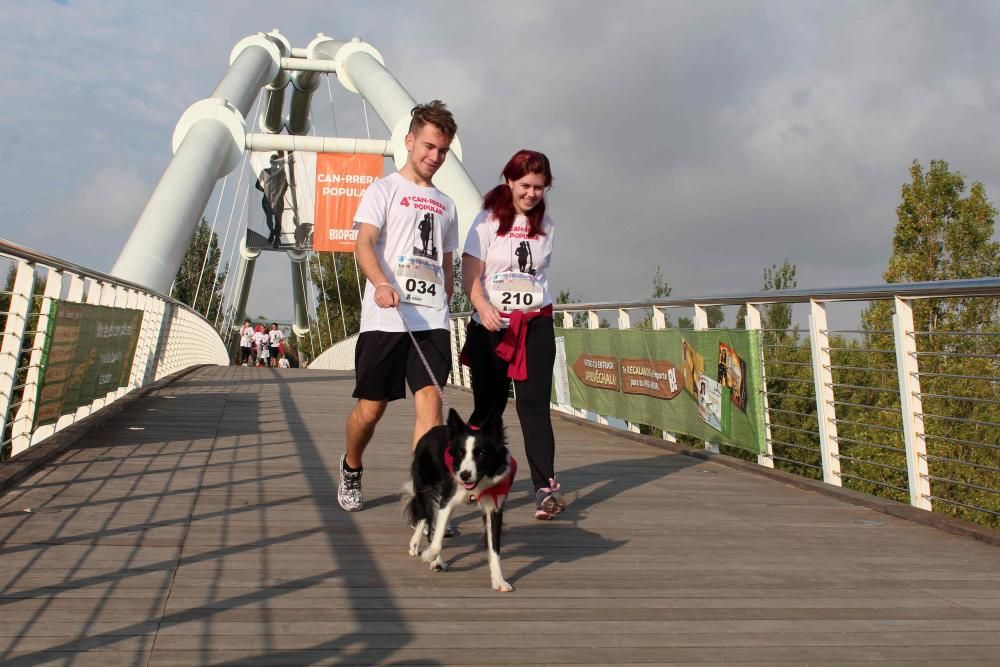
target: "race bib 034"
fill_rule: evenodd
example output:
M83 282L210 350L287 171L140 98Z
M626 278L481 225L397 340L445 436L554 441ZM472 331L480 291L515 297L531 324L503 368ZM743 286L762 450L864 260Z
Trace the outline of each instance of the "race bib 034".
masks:
M420 306L439 308L445 305L445 295L443 269L437 262L421 257L406 255L402 255L398 257L395 273L397 285L400 291L400 301Z

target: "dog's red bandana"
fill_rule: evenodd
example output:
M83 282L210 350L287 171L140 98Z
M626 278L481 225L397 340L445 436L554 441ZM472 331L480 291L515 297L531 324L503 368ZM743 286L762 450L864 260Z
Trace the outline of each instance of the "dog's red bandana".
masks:
M516 476L517 466L516 460L508 453L508 470L498 483L491 487L484 489L476 498L477 502L484 496L492 497L498 508L503 504L501 498L508 495ZM448 447L444 449L444 461L447 468L453 476L455 472L454 467L454 460Z

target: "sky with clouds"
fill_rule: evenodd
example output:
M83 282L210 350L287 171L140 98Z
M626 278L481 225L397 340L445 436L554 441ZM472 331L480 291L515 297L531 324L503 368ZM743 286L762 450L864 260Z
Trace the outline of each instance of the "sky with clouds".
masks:
M538 0L495 3L352 1L310 2L0 0L4 39L0 47L0 68L5 74L0 133L7 154L0 167L6 205L0 219L0 237L97 269L109 271L168 161L174 124L188 105L209 95L225 72L233 45L247 35L276 28L302 48L319 32L339 38L360 37L381 51L387 66L417 100L444 99L457 116L467 169L482 192L494 185L503 164L518 148L531 147L550 155L556 178L549 205L558 231L551 282L587 301L646 298L657 265L677 296L734 293L760 288L762 267L788 259L797 265L800 288L879 283L887 261L901 185L913 160L945 159L970 181L981 180L995 203L1000 195L1000 163L995 138L1000 127L1000 68L995 63L995 35L1000 34L1000 2L640 1ZM278 318L291 317L288 259L267 252L258 264L248 310ZM330 135L334 113L342 135L365 136L360 98L337 87L332 108L322 85L312 108L317 128ZM389 135L372 113L372 135ZM254 206L250 225L265 229ZM231 204L221 211L220 236Z

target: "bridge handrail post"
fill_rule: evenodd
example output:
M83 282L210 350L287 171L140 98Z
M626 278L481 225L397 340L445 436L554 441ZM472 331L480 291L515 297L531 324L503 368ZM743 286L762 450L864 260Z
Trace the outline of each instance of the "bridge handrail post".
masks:
M34 263L18 259L12 288L9 298L9 306L4 327L2 343L0 343L0 421L0 448L8 442L3 436L7 433L8 418L17 377L32 295L35 283L35 267Z
M767 390L767 380L766 367L763 362L765 349L763 345L763 336L760 340L761 376L761 385L762 401L764 416L765 452L757 456L757 463L763 467L774 468L774 458L769 407L769 402ZM757 304L746 302L745 328L749 331L757 331L762 333L762 320L760 310Z
M653 330L665 330L667 321L664 309L658 306L654 306L652 309L652 326ZM664 429L662 432L662 439L668 442L677 443L677 435Z
M596 310L587 310L587 321L588 329L594 330L600 328L600 319ZM608 421L607 417L598 413L587 410L585 412L587 419L603 425L608 425Z
M825 302L810 298L810 313L809 318L811 357L820 444L820 454L824 481L834 486L842 486L840 466L838 436L834 398L828 325Z
M618 326L619 330L626 330L631 329L631 318L628 310L623 308L618 308ZM639 433L640 429L638 425L632 422L626 420L626 427L630 432Z
M707 313L704 306L700 304L694 304L694 316L693 325L695 331L703 331L708 329L708 324ZM720 448L718 444L705 441L704 446L705 450L716 454L720 454Z
M45 289L36 323L31 352L21 403L15 418L12 431L12 447L11 454L15 455L31 446L39 380L41 376L41 364L48 334L49 314L52 302L60 297L63 281L62 271L48 270L46 278Z
M911 302L896 295L894 302L893 328L902 414L908 486L911 505L928 511L932 510L931 494L925 436L917 351Z

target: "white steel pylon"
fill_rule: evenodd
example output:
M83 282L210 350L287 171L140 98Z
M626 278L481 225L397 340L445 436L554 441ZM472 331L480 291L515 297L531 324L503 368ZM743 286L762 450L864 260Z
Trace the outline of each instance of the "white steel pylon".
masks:
M276 30L243 38L231 52L229 69L211 96L190 106L178 122L172 139L174 154L110 273L167 294L217 180L236 168L245 150L336 151L391 155L398 169L406 162L405 140L415 100L385 67L381 54L372 46L355 38L345 42L320 34L304 49L293 49L287 39ZM295 136L309 132L309 108L321 73L334 73L345 88L364 97L392 133L389 141L328 137L308 137L279 135L283 127ZM481 206L481 195L461 163L461 144L456 136L450 154L435 177L435 184L455 201L459 217L459 231L463 237ZM303 290L295 288L296 277L309 278L300 252L290 251L297 334L308 330ZM242 278L233 303L245 306L256 254L244 251L238 276ZM267 135L248 135L246 117L261 88L267 87L260 122ZM288 116L281 123L286 89L290 81L293 87ZM236 312L237 321L242 321L243 312Z

